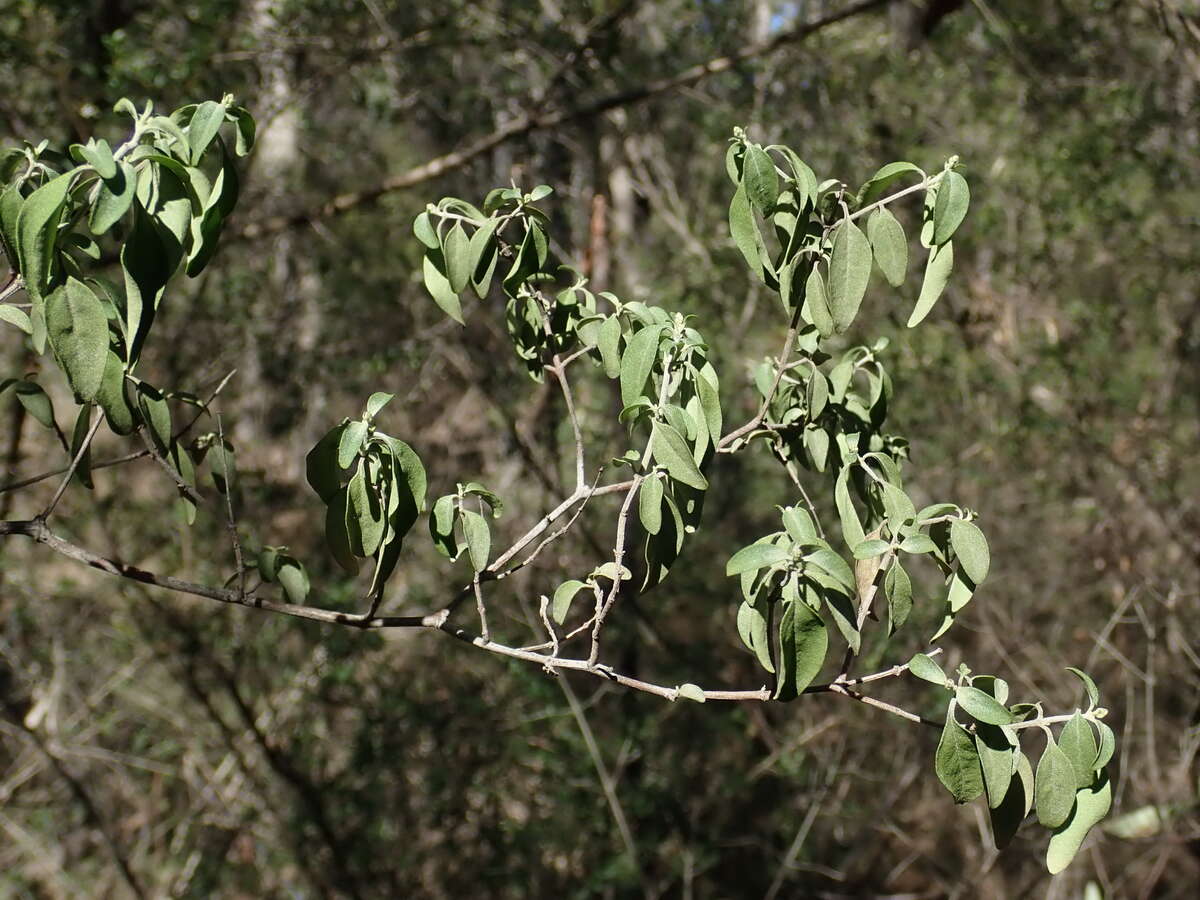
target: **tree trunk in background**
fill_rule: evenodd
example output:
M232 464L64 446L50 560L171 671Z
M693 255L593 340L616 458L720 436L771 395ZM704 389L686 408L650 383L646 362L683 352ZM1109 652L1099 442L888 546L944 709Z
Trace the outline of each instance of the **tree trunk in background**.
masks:
M266 291L259 301L269 307L253 317L256 326L248 331L240 369L243 411L235 431L240 447L257 447L257 462L280 478L294 479L300 476L303 459L313 440L325 406L325 395L309 391L299 392L293 389L308 382L307 374L321 332L322 314L319 302L323 283L303 245L314 238L311 231L286 230L275 238L264 254ZM282 48L284 37L271 0L257 0L252 10L251 29L264 49L259 61L261 106L267 115L256 145L251 175L263 197L284 198L291 196L290 186L302 180L306 161L300 151L303 125L297 93L298 61L296 54ZM283 430L293 438L287 442L278 441L277 432Z

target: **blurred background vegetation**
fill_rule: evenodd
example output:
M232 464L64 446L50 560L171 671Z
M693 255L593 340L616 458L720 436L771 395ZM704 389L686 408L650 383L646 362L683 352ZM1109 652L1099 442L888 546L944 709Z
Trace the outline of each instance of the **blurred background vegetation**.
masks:
M993 577L944 642L948 660L1008 678L1017 694L1073 709L1078 689L1059 665L1080 665L1096 677L1119 739L1114 816L1063 876L1044 874L1045 831L1031 828L1001 855L992 850L981 804L955 807L931 773L937 734L826 694L785 705L673 705L573 676L560 679L428 633L342 631L144 589L78 568L22 541L0 545L0 895L6 896L585 897L1081 897L1191 897L1200 877L1197 750L1200 746L1200 475L1195 456L1200 396L1200 11L1191 0L878 0L442 0L0 0L0 143L122 136L115 98L153 99L161 110L232 91L261 122L240 208L212 267L168 296L144 364L156 383L202 392L237 368L219 406L241 466L240 517L253 543L286 544L310 566L322 604L349 609L355 594L321 548L320 504L303 483L303 453L374 389L397 393L383 424L427 459L434 496L474 478L498 490L510 505L498 527L512 539L570 490L569 435L554 391L531 383L507 347L500 310L474 308L465 330L444 318L421 288L413 215L443 194L480 199L495 184L551 184L558 251L589 271L595 288L693 313L715 347L729 420L750 414L750 366L777 346L785 320L751 279L726 233L725 139L739 123L758 141L790 143L824 177L858 184L895 158L936 170L950 153L962 156L973 199L947 295L922 329L903 329L912 300L875 282L852 340L891 336L895 428L913 439L915 500L952 499L979 510L993 547ZM668 583L633 602L611 628L621 669L654 680L755 688L762 681L733 631L736 589L722 562L796 498L764 453L718 463L705 527ZM220 515L180 526L169 485L146 461L96 472L96 493L70 492L61 513L80 541L142 567L219 584L232 566ZM580 539L557 544L503 594L501 632L522 643L531 601L565 572L586 571L611 533L611 507L585 515ZM57 465L58 446L7 393L0 400L1 483ZM414 539L386 607L397 614L437 608L464 577ZM585 384L581 400L595 441L615 444L608 384ZM937 612L926 602L922 619L876 662L907 660ZM46 485L0 495L0 519L32 514ZM7 331L0 375L37 371L38 361ZM937 716L938 689L914 682L884 693ZM799 25L848 10L845 20L793 41ZM751 54L681 80L677 74L750 47Z

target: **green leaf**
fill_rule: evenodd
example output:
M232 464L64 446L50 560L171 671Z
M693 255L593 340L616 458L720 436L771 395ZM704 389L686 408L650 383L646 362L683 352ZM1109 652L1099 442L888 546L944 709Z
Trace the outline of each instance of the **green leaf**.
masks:
M367 401L365 410L367 419L374 419L386 404L395 398L393 394L384 392L373 392Z
M449 231L443 244L443 250L446 263L446 271L450 289L456 295L461 293L466 288L473 270L472 260L470 256L470 243L460 222L456 221Z
M639 518L647 533L656 534L660 531L662 524L662 508L663 486L661 481L658 477L651 475L642 481L638 496L639 506Z
M914 164L904 161L896 161L888 164L879 169L860 189L857 196L857 202L860 207L867 206L882 196L895 181L907 174L911 173L924 178L924 172Z
M435 502L429 519L429 525L432 539L438 551L443 555L452 560L456 560L460 552L455 535L455 527L459 514L456 495L444 495Z
M847 547L854 547L863 542L865 535L857 513L849 494L848 482L850 467L846 465L839 474L835 486L835 501L839 516L842 533Z
M796 543L809 543L817 540L817 532L811 515L805 510L797 506L783 508L781 519L788 536Z
M913 554L922 554L936 552L937 548L936 544L926 535L922 533L916 533L909 536L902 541L900 545L900 550L906 553Z
M17 250L21 272L24 277L26 288L35 302L40 301L50 276L53 257L52 253L61 216L72 180L73 173L69 172L54 178L37 189L24 200L17 217L16 226Z
M917 677L942 687L946 687L948 680L946 676L938 663L926 654L917 653L910 659L908 664L910 673Z
M702 689L697 685L690 683L681 684L677 689L677 697L689 699L695 702L702 703L706 702L706 698Z
M1035 779L1035 798L1038 821L1045 827L1056 829L1067 821L1076 805L1075 771L1070 759L1052 738L1048 735L1046 748L1038 764Z
M369 482L366 475L367 463L363 460L350 480L347 487L348 516L351 547L357 556L368 557L373 556L381 544L386 524L385 515L378 495Z
M1096 720L1093 724L1099 735L1099 746L1096 758L1093 764L1093 769L1103 769L1111 759L1115 751L1115 736L1112 730L1106 723Z
M328 502L325 519L326 545L337 564L351 576L359 572L359 562L353 550L350 529L350 508L348 488L338 488Z
M340 478L341 467L338 462L338 447L347 425L343 423L333 428L322 437L306 456L306 478L312 488L324 502L328 504L341 487Z
M134 225L121 250L121 264L124 274L126 301L124 329L128 360L131 365L137 360L152 322L164 288L174 271L168 264L168 254L153 222L140 203L134 203Z
M779 632L780 642L780 674L775 693L776 699L789 700L800 695L811 684L823 665L828 648L828 632L825 624L819 615L804 602L795 601L787 605L780 622Z
M990 811L993 837L997 849L1002 849L1008 845L1032 807L1034 794L1034 775L1029 760L1018 749L1015 754L1016 762L1015 770L1001 803Z
M584 582L577 580L568 580L560 585L554 592L551 611L551 617L556 624L562 625L566 618L572 601L575 595L586 586Z
M875 263L890 285L896 287L902 284L905 278L907 268L908 246L902 226L890 211L882 206L870 215L867 225L867 233L873 252Z
M256 564L260 576L265 583L275 583L278 568L279 555L275 547L264 547L258 552Z
M300 605L305 602L310 591L310 584L307 572L299 562L289 557L284 557L277 571L277 579L284 591L289 603Z
M95 170L102 179L109 179L114 177L117 171L111 148L105 139L99 139L80 148L84 158Z
M884 579L884 589L888 604L889 624L889 635L894 633L905 624L912 608L912 591L911 578L897 559L889 568Z
M980 796L985 791L979 757L973 739L955 720L951 706L935 756L935 770L938 778L951 794L955 802L960 804L968 802Z
M978 721L993 725L1007 725L1012 723L1013 718L1008 709L987 693L973 686L959 686L956 692L956 699L960 708Z
M426 503L427 474L418 454L410 445L398 439L384 436L384 440L405 478L414 507L413 513L424 511ZM473 483L467 486L484 490L484 497L493 507L494 516L498 516L503 507L498 497L480 486Z
M662 326L647 326L636 332L630 340L622 358L620 368L621 395L623 406L629 406L641 395L657 358Z
M836 582L851 592L855 591L855 581L853 573L850 567L840 555L827 548L819 548L807 554L804 558L807 563L815 564L834 578Z
M873 558L881 555L890 549L890 543L879 539L869 539L862 542L853 548L853 552L854 558L860 560Z
M805 304L812 322L822 337L830 337L836 332L836 328L833 316L830 310L828 297L825 284L818 267L814 265L807 279L805 289Z
M727 576L734 576L750 571L754 571L781 563L790 558L790 552L785 548L772 543L754 543L737 551L727 562L726 571Z
M107 350L104 369L100 386L96 395L96 401L104 412L110 428L116 435L127 435L132 433L136 425L135 418L126 393L126 383L124 365L115 352Z
M1066 823L1051 835L1047 853L1047 870L1053 875L1063 871L1075 856L1091 828L1106 816L1112 806L1112 791L1110 778L1103 772L1096 783L1078 791L1075 797L1075 813Z
M142 420L149 429L150 435L160 452L166 453L172 441L172 425L169 405L162 393L147 383L143 382L137 385L137 401Z
M27 413L46 428L56 431L57 427L50 398L36 382L26 380L16 381L14 390L18 400ZM0 390L4 383L0 381Z
M982 531L972 522L956 519L950 523L950 535L951 545L965 574L977 586L987 577L990 565L990 556L987 543Z
M79 410L73 430L70 448L70 457L73 461L78 454L90 429L92 404L84 404ZM90 445L80 458L75 471L75 478L86 488L90 490L94 487L91 477L91 450ZM194 520L194 507L192 507L192 517Z
M1016 764L1015 756L1017 749L1002 728L980 723L976 727L975 737L976 749L979 755L988 805L993 809L999 806L1007 795Z
M861 230L851 220L845 219L835 230L831 255L829 261L829 280L828 289L830 309L837 333L845 332L856 316L868 284L872 262L871 244Z
M621 336L621 326L620 319L614 315L606 318L600 327L598 335L597 346L600 353L605 375L609 378L617 378L621 372L621 360L619 344Z
M715 444L721 437L723 420L716 374L709 364L695 373L694 380L695 387L708 429L711 440Z
M241 107L234 107L228 111L234 115L236 128L235 151L240 158L246 156L253 148L256 138L256 124L254 119L248 111Z
M349 469L362 448L367 434L368 427L366 423L360 420L347 422L345 426L341 431L337 451L337 463L341 470Z
M1081 680L1086 690L1089 701L1089 709L1093 708L1098 704L1099 698L1099 691L1094 681L1088 674L1077 668L1073 667L1066 667L1068 672L1069 671Z
M776 670L772 660L767 618L755 604L750 602L743 602L739 607L737 618L739 635L748 649L754 653L760 665L768 672L774 674Z
M94 401L103 379L109 340L108 322L102 302L86 284L72 277L47 297L45 311L47 331L50 343L76 394L87 402Z
M464 536L474 571L478 573L484 571L487 567L490 551L490 530L486 519L481 515L473 511L463 509L461 513Z
M137 176L133 167L122 160L113 176L103 180L89 214L88 225L93 234L98 235L105 233L129 211L137 189Z
M744 185L739 185L731 201L729 212L729 221L730 231L736 245L750 269L760 280L764 280L764 271L762 259L763 241L758 229L746 190Z
M708 483L696 465L692 453L685 440L675 428L668 424L655 421L652 425L652 457L663 465L674 480L702 491L708 489Z
M966 180L957 172L953 170L946 172L938 189L933 212L933 245L938 246L945 244L953 235L965 217L969 206L970 194Z
M950 241L930 251L921 290L916 304L907 322L907 327L914 327L924 320L942 294L953 267L953 245Z
M428 212L423 211L415 218L413 226L414 234L421 243L428 248L434 250L440 249L441 243L436 230L432 223Z
M206 457L215 487L220 494L228 494L234 487L236 480L236 459L233 447L228 441L219 441L211 446Z
M179 475L181 481L191 488L195 489L195 468L192 459L184 446L177 441L172 443L169 455L170 461ZM179 502L185 521L189 526L194 524L196 516L196 505L194 500L184 494L181 488Z
M769 154L758 145L751 144L747 147L743 164L743 180L747 196L761 214L766 215L775 204L779 195L779 185L778 176L773 162Z
M1075 788L1083 788L1091 785L1095 777L1095 762L1098 751L1097 743L1092 729L1087 720L1077 712L1064 726L1059 736L1059 746L1071 762L1075 773Z
M468 256L471 268L470 282L481 299L485 297L488 292L498 257L493 238L497 225L497 219L487 219L473 234L468 245Z
M458 294L452 289L451 284L447 277L436 265L428 252L423 259L423 274L425 286L440 309L447 315L460 324L465 324Z
M216 136L225 117L225 110L223 105L214 101L205 101L197 106L187 129L191 165L198 165L203 154Z
M17 251L19 246L18 239L17 222L24 199L20 191L20 186L16 181L0 189L0 247L3 251L10 268L19 268Z
M0 321L5 321L15 326L27 334L32 334L33 329L30 317L22 310L14 306L8 305L0 305Z

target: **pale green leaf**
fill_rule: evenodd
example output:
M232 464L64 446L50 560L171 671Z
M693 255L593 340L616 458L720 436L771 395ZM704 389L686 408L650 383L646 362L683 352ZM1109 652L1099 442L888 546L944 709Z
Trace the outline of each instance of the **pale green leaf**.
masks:
M932 241L935 246L940 246L946 243L953 235L965 217L969 206L970 194L966 180L957 172L953 170L946 172L938 189L933 212L933 234Z
M1035 781L1035 799L1038 822L1046 827L1056 829L1068 820L1075 806L1076 798L1075 771L1070 759L1052 738L1048 736L1047 745L1037 767Z
M563 583L555 590L552 602L551 617L556 624L562 625L565 620L574 596L585 587L585 583L581 581L572 579Z
M696 465L691 451L682 435L671 425L656 421L652 425L652 457L664 466L672 479L699 490L707 490L708 482Z
M103 378L109 339L107 318L102 302L86 284L72 277L47 297L45 310L47 334L55 354L63 368L75 393L85 401L89 402L95 399Z
M1047 869L1052 876L1063 871L1075 856L1091 828L1106 816L1112 806L1112 794L1111 781L1105 772L1095 783L1078 791L1074 799L1075 813L1065 824L1051 835L1047 851Z
M752 144L747 147L743 163L743 180L747 196L761 214L766 215L776 202L779 194L779 184L778 175L770 155L759 146Z
M657 534L662 527L662 508L663 486L661 481L658 477L651 475L642 481L638 496L639 506L639 518L648 534Z
M644 327L635 333L630 340L622 357L620 368L621 395L623 406L630 406L642 394L657 358L662 327L657 325Z
M890 285L898 286L903 283L907 270L908 244L901 224L888 209L881 207L868 218L867 233L872 249L875 263Z
M1059 746L1071 762L1075 772L1075 788L1083 788L1092 784L1095 776L1095 761L1099 750L1092 728L1084 717L1077 712L1064 726L1059 736Z
M754 543L737 551L727 562L726 571L727 576L736 576L745 572L754 571L781 563L790 558L790 552L785 548L772 543Z
M835 333L836 328L833 316L830 310L828 296L824 280L818 267L814 265L807 279L805 289L805 306L813 324L818 330L822 337L829 337Z
M990 566L990 554L986 539L981 530L972 522L956 519L950 524L950 535L951 545L965 574L975 585L979 585L987 576Z
M944 291L953 267L953 243L949 241L931 250L928 258L922 285L916 304L907 322L907 327L914 327L924 320Z
M937 662L927 655L922 653L916 653L908 662L909 671L915 676L934 684L945 687L949 681Z
M979 757L973 739L954 719L951 706L935 755L935 771L940 781L951 794L956 803L966 803L980 796L985 791Z
M1008 709L987 693L973 686L959 686L956 692L956 699L960 708L978 721L996 726L1011 724L1014 719Z
M684 698L700 703L704 703L706 699L704 692L699 686L691 683L687 683L680 685L677 689L677 697Z
M423 275L426 288L442 311L460 324L464 324L461 304L458 294L452 289L451 284L445 273L440 270L428 253L424 256L423 265Z
M477 573L486 570L489 559L491 542L490 528L487 521L481 514L465 509L460 512L464 536L473 569Z
M831 255L828 263L829 275L828 292L830 309L837 333L844 332L856 317L868 284L872 262L872 253L869 241L853 221L846 219L835 230Z

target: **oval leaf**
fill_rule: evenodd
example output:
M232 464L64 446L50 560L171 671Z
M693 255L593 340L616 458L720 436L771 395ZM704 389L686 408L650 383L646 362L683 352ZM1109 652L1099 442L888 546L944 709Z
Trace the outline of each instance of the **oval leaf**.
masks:
M621 393L623 406L629 406L641 395L657 358L659 341L662 331L661 326L647 326L635 333L630 340L621 361L620 368Z
M1047 851L1047 869L1051 875L1057 874L1067 867L1078 851L1091 828L1106 816L1112 806L1112 792L1110 779L1103 773L1095 784L1078 792L1075 797L1075 813L1067 823L1052 834Z
M943 292L953 267L953 245L950 241L931 250L927 263L921 290L916 304L907 322L907 327L914 327L926 317Z
M975 585L979 585L987 576L990 566L990 556L987 541L982 531L972 522L961 520L954 520L950 526L950 535L951 545L965 574Z
M828 292L830 309L837 333L844 332L855 319L866 290L871 270L872 254L870 243L861 230L847 218L837 227L828 266L829 272Z
M707 490L708 482L697 467L691 451L685 440L675 428L668 424L655 421L652 425L652 457L663 465L674 480L699 490Z
M477 572L481 572L486 569L490 553L490 530L486 519L479 513L469 510L461 510L463 532L473 569Z
M1051 737L1038 765L1035 778L1035 796L1036 810L1039 823L1046 827L1055 829L1064 824L1071 815L1076 803L1075 771L1070 759Z
M872 249L875 263L890 285L895 287L903 283L907 268L908 246L901 224L888 209L881 207L868 218L867 233Z
M969 206L970 196L968 185L964 177L954 170L947 172L943 178L938 190L933 212L933 235L932 240L935 246L941 246L950 239L965 217Z
M1012 714L994 698L980 689L970 686L962 686L957 689L956 696L959 707L976 720L993 725L1004 725L1011 724L1013 720Z
M960 804L968 802L980 796L984 792L984 787L979 758L974 742L969 734L955 721L951 706L935 756L935 770L938 778L951 794L955 802Z

